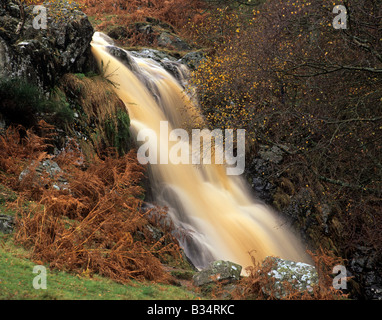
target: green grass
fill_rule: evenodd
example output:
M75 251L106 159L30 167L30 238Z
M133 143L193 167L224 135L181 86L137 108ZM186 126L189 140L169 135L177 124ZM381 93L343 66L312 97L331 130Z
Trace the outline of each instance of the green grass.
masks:
M33 279L40 274L33 273L34 266L38 264L30 260L31 252L15 244L13 238L13 234L4 234L0 232L0 300L97 300L170 300L183 300L198 299L197 294L182 287L155 283L147 281L142 282L134 281L124 285L111 280L107 278L96 275L89 277L89 275L80 275L58 270L51 270L46 264L47 272L47 289L34 289L33 284ZM0 213L14 215L13 211L7 208L7 203L16 200L17 195L12 191L0 183Z
M11 202L16 200L17 198L17 196L12 190L1 184L0 185L0 205L4 204L7 202Z
M122 299L131 300L165 300L169 299L173 300L177 299L181 300L198 299L196 294L181 287L154 283L147 281L143 282L131 281L131 283L125 285L117 283L109 279L99 276L94 276L92 279L87 276L83 277L62 271L54 270L49 270L47 266L47 289L34 289L33 284L33 280L38 274L33 274L33 267L37 264L28 259L29 252L22 248L16 246L13 242L13 235L8 235L0 234L0 299L25 300L118 300Z

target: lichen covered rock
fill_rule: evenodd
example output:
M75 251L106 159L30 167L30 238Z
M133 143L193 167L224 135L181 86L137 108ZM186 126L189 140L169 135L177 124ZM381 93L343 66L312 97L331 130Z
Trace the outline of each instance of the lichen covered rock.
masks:
M279 299L286 297L290 292L290 287L293 291L304 292L312 292L315 285L318 285L318 275L315 267L306 263L290 261L274 257L268 257L263 261L263 266L272 265L272 267L268 274L274 281L273 285L268 287L263 287L263 292L267 295L272 295Z
M95 67L90 50L90 44L94 31L93 27L84 13L74 9L68 3L64 3L60 13L64 19L57 19L51 14L48 4L44 4L49 12L46 29L36 29L33 23L35 16L33 12L33 6L25 6L25 20L19 32L15 31L20 25L21 17L13 12L11 8L19 8L12 0L2 9L0 16L0 75L8 77L18 77L25 78L45 91L49 91L63 74L70 72L82 72L86 69L90 70Z

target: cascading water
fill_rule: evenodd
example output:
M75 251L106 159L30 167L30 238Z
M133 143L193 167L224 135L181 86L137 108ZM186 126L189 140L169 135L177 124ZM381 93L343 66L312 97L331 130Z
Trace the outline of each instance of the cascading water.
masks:
M203 165L162 163L150 164L150 180L155 200L159 205L167 206L172 219L179 230L185 230L179 240L187 255L196 266L201 268L207 265L210 261L218 259L229 260L240 264L244 267L252 265L250 253L260 262L267 256L276 256L286 259L305 262L309 260L300 243L278 216L269 208L251 198L249 191L242 179L234 176L227 176L224 165ZM167 150L160 149L162 145L169 144L168 135L163 136L160 123L167 120L169 133L172 129L203 122L199 110L185 93L179 82L155 61L134 56L128 52L114 46L110 38L100 33L94 33L92 45L92 51L99 65L105 69L109 80L116 84L115 91L127 107L131 120L131 130L135 138L142 129L152 129L160 140L157 145L160 156L166 159Z

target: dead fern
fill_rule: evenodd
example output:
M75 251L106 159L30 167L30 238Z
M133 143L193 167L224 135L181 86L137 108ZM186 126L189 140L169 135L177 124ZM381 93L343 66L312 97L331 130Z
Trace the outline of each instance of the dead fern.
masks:
M325 252L321 247L316 253L308 251L313 260L319 277L318 284L313 286L311 291L301 291L291 283L287 281L282 282L281 287L275 286L276 279L270 276L276 262L273 260L266 260L266 263L260 263L251 255L253 265L246 269L248 276L244 277L240 280L239 284L232 294L233 299L278 300L276 299L287 300L335 300L346 299L347 295L340 291L333 288L331 272L336 264L341 264L340 258L334 256Z
M37 183L35 177L35 170L39 162L49 157L45 151L47 145L44 138L39 137L28 130L23 138L20 133L21 128L10 128L4 135L0 136L0 171L1 183L6 182L19 192L19 196L13 207L17 210L16 223L15 242L31 249L33 260L49 264L52 268L90 275L96 273L124 283L132 279L145 279L165 282L168 278L162 267L161 257L172 255L175 259L180 257L180 251L177 241L172 237L170 232L163 232L160 239L156 238L148 227L153 221L149 210L141 210L143 189L139 183L144 174L144 169L136 160L136 153L133 149L123 157L116 157L114 153L89 163L85 161L75 141L70 142L65 151L54 159L65 173L65 178L68 182L68 189L57 190L44 180L50 180L50 175L43 176L44 183ZM20 183L18 177L20 173L29 163L28 172ZM34 163L30 165L32 158Z

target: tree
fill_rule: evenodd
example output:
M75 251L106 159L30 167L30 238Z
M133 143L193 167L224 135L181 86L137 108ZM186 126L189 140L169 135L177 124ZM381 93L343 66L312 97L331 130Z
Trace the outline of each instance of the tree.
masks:
M381 238L380 200L382 193L382 73L381 52L382 8L379 1L369 0L343 2L347 9L348 19L348 29L333 29L333 1L291 1L271 0L253 10L252 18L222 19L224 33L206 36L206 43L214 36L220 40L215 42L213 53L199 69L194 72L194 83L198 88L202 109L212 128L243 128L247 130L249 163L262 144L279 146L286 155L283 163L274 169L269 177L280 190L286 190L287 180L293 186L278 209L285 209L291 196L304 188L310 190L314 197L313 215L322 216L322 203L331 203L330 219L334 221L330 228L338 233L332 235L337 247L344 255L348 255L361 243L378 249ZM200 25L198 37L206 33Z

